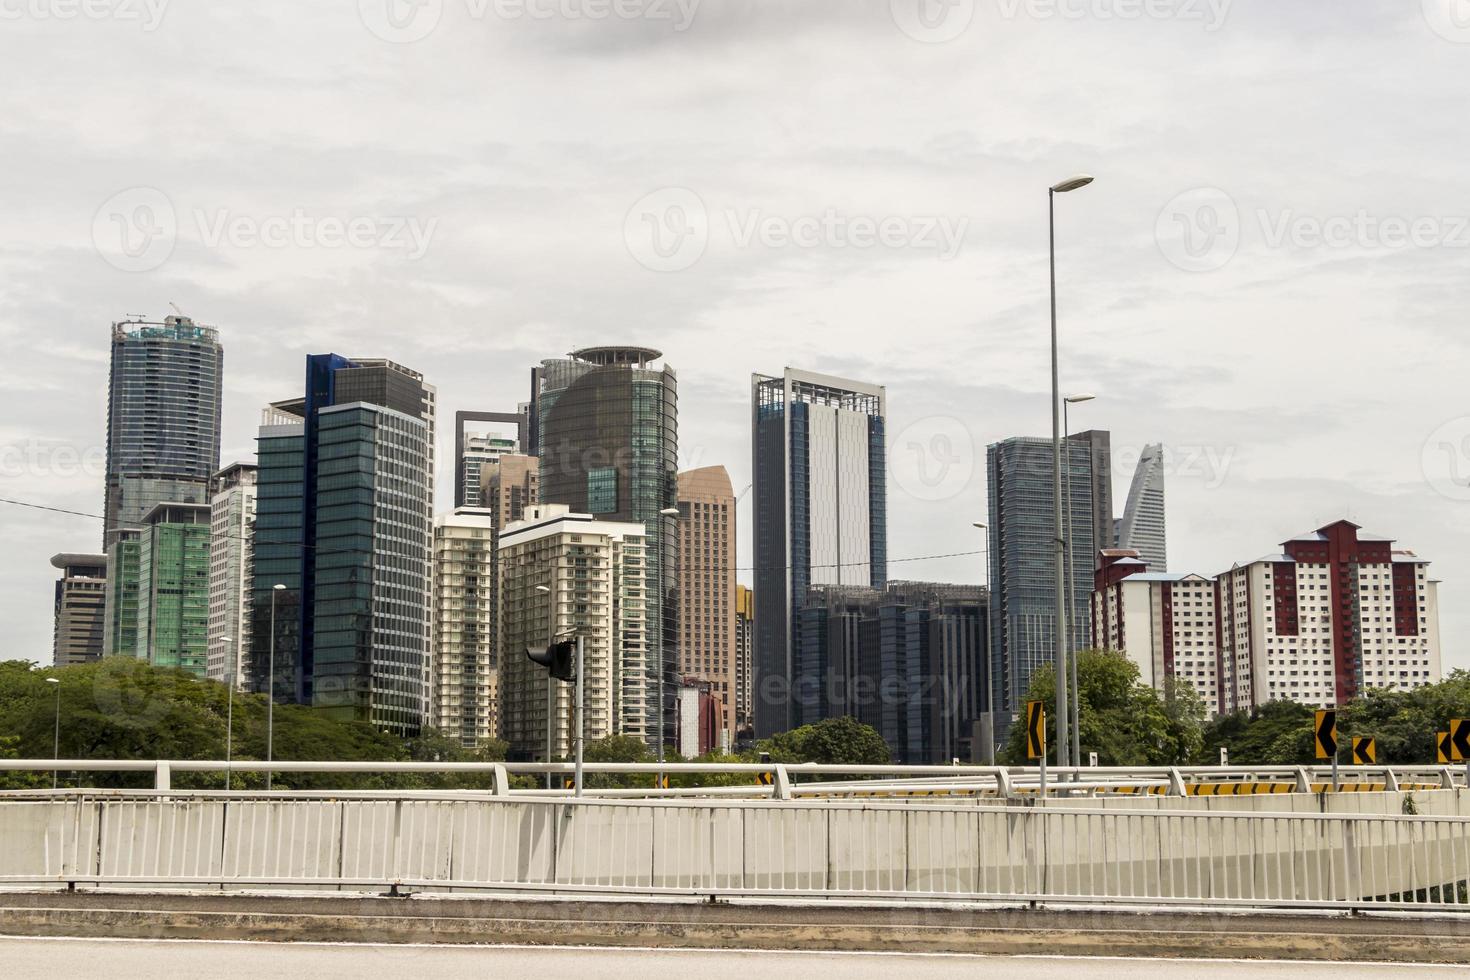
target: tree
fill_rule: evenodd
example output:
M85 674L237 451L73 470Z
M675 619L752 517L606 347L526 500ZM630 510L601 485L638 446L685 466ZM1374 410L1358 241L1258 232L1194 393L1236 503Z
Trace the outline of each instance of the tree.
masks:
M1196 693L1188 684L1170 685L1162 693L1141 682L1138 666L1124 655L1115 651L1089 650L1078 652L1078 736L1083 759L1097 751L1100 765L1162 766L1187 764L1200 750L1205 711ZM1046 706L1048 725L1048 759L1055 762L1055 674L1051 665L1044 665L1033 671L1027 701L1041 700ZM1014 724L1003 755L1011 765L1027 762L1025 724Z
M760 744L760 751L769 753L774 762L793 764L807 762L832 765L882 765L891 762L890 749L877 730L850 717L827 719L776 735Z

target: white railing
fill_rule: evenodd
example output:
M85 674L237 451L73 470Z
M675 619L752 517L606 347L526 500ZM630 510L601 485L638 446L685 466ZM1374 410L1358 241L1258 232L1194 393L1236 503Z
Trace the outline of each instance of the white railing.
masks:
M913 805L835 801L520 798L478 794L231 793L171 791L77 791L0 799L0 885L48 885L541 892L781 898L1331 909L1470 910L1470 818L1393 815L1234 812L1041 806L1037 803Z
M597 796L703 796L789 799L807 796L853 796L934 790L1011 799L1041 794L1038 769L949 765L836 765L751 763L587 763L586 775L687 777L696 784L702 776L742 777L743 785L588 789ZM176 773L250 774L477 774L489 777L492 791L498 796L564 795L570 787L547 790L514 788L512 776L534 776L540 784L548 773L569 781L575 767L570 763L311 762L227 762L215 760L0 760L0 771L77 773L151 773L155 790L171 789ZM1173 796L1202 795L1201 786L1249 788L1254 792L1318 793L1334 787L1332 767L1264 766L1252 767L1049 767L1045 793L1070 797L1130 793L1154 793ZM1338 788L1387 790L1466 787L1466 769L1443 766L1341 767L1337 774Z

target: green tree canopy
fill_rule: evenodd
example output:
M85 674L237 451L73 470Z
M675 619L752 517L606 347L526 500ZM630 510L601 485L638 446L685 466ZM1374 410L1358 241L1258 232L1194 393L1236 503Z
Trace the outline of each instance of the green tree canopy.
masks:
M812 763L838 765L887 765L891 759L889 748L877 730L850 717L827 719L776 735L759 745L759 750L770 754L772 761L782 763Z
M1089 649L1078 654L1077 668L1079 692L1079 742L1084 761L1092 751L1098 753L1100 765L1179 765L1188 763L1199 751L1205 714L1197 693L1187 684L1172 685L1162 693L1140 682L1139 667L1121 653ZM1032 673L1027 701L1041 700L1046 706L1048 727L1048 760L1056 760L1055 731L1056 694L1055 675L1051 665L1044 665ZM1025 725L1014 724L1003 755L1010 764L1026 763Z

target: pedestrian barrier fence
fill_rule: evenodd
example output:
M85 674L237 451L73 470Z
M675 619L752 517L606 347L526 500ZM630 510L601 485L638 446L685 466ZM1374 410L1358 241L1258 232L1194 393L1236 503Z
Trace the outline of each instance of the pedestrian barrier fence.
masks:
M1119 807L1042 805L1037 801L908 804L822 800L519 798L480 794L233 793L170 791L65 791L0 798L0 886L34 886L474 891L1030 903L1061 905L1168 905L1324 909L1470 910L1470 817L1403 814L1339 814Z

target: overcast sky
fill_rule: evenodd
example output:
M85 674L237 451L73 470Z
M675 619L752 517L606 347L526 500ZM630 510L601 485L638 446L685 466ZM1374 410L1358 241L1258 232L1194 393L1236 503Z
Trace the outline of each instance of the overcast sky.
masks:
M1470 407L1465 396L1470 233L1464 94L1470 81L1470 2L1448 0L421 0L0 0L0 160L1 496L100 514L109 323L133 312L161 318L171 302L222 331L225 347L224 460L250 459L261 405L300 392L305 354L326 351L391 358L420 370L439 388L441 409L510 410L527 397L529 367L582 344L629 342L660 348L680 374L681 450L686 466L726 464L737 491L749 483L749 375L793 366L887 385L892 450L889 554L895 559L980 550L984 445L1011 435L1048 435L1046 186L1080 170L1098 181L1057 201L1063 388L1097 393L1073 425L1112 430L1120 510L1138 448L1158 440L1169 446L1168 523L1171 568L1211 573L1275 551L1281 540L1344 516L1429 558L1442 586L1445 667L1470 666ZM0 505L0 657L51 660L53 552L98 548L101 522ZM979 556L893 563L892 577L979 582ZM743 566L749 559L749 497L741 504Z

